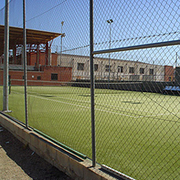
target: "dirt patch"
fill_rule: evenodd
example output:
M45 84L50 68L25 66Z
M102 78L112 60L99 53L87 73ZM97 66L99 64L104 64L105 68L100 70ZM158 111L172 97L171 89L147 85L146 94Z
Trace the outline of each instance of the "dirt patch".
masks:
M7 180L5 179L12 180L10 179L17 180L15 179L21 180L19 179L27 180L31 179L38 180L73 180L70 178L65 174L50 164L35 153L28 147L25 147L23 143L22 143L17 139L9 132L7 130L0 126L0 179L3 180Z

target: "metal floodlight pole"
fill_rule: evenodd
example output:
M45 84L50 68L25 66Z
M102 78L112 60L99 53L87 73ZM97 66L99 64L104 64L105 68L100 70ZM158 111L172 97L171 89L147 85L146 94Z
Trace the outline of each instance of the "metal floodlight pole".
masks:
M94 69L93 54L94 44L93 40L94 42L93 27L93 0L90 0L90 72L91 88L91 124L92 140L92 166L95 167L96 163L96 151L95 134L95 111L94 94L95 85L94 76Z
M4 45L4 62L3 79L3 111L8 111L8 89L9 73L9 0L6 0L5 3L6 3L5 6L5 23L4 40L5 44Z
M109 49L111 49L111 24L114 22L112 21L114 20L111 19L107 20L107 23L110 24L110 28L109 37L110 41L109 42ZM108 83L108 90L109 88L110 84L109 86L110 80L110 57L111 59L110 54L109 52L109 70Z
M26 6L25 2L26 4L25 0L23 0L23 50L24 66L24 86L25 102L25 116L26 128L28 128L28 117L27 102L27 63L26 48L26 12L25 10Z
M60 57L60 61L59 65L61 66L61 62L62 52L62 39L64 36L62 33L62 32L64 21L62 21L61 24L61 44Z

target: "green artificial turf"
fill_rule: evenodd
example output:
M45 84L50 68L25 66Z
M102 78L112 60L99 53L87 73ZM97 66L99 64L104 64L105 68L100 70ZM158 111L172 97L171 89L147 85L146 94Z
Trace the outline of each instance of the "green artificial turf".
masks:
M179 175L179 170L180 164L179 159L180 141L179 137L180 133L179 128L180 122L179 118L180 100L180 96L174 96L151 93L101 89L95 89L95 107L96 141L96 152L97 162L111 167L136 179L177 179ZM70 147L86 155L91 158L91 106L90 89L66 86L58 87L33 87L28 87L28 121L30 126L35 128ZM9 98L9 109L13 111L10 115L24 122L24 91L23 87L13 86ZM0 94L2 94L2 87L0 87Z

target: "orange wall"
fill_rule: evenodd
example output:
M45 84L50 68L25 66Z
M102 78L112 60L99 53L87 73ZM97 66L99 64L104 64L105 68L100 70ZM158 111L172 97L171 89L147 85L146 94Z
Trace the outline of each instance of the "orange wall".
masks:
M175 80L174 79L174 70L173 66L164 66L165 70L164 73L165 71L164 79L166 82L171 81Z
M27 54L27 59L28 65L30 65L35 66L37 58L37 53L32 52ZM42 66L44 66L46 62L46 56L44 52L39 52L39 56L40 56L39 60L39 64ZM51 55L51 66L57 66L57 59L58 55L53 53Z
M29 53L28 53L27 57L28 65L32 65L35 66L36 62L37 54L33 52ZM45 53L43 53L39 52L40 60L39 59L39 64L44 65L45 65Z
M51 65L53 66L57 66L57 59L58 55L56 54L51 54Z

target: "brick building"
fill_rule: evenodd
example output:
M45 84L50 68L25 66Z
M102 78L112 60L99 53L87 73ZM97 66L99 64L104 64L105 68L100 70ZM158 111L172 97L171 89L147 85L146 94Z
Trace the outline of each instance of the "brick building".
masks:
M27 46L26 44L27 62L27 85L61 85L62 83L71 81L72 77L72 67L61 67L57 66L57 54L51 54L51 46L53 39L57 37L62 35L61 33L57 33L28 29L26 29L26 38ZM12 85L23 85L24 81L23 62L24 64L23 55L22 57L23 51L22 45L23 43L23 29L15 27L9 27L9 53L9 76L11 80ZM0 25L0 85L4 84L3 83L3 69L4 57L3 53L4 45L4 26Z
M44 85L53 86L62 85L62 84L71 80L72 72L72 68L70 67L62 67L54 66L56 67L48 66L42 66L40 71L34 71L32 66L31 69L29 66L28 70L29 69L27 73L27 84L30 85ZM11 84L14 85L24 85L24 72L16 67L10 66L9 76L11 81ZM3 70L0 70L0 85L4 84L3 83Z

